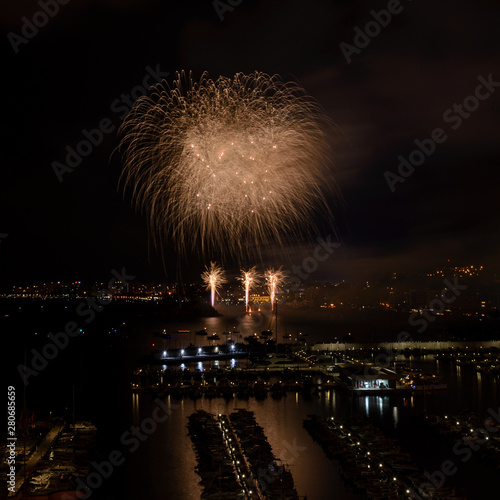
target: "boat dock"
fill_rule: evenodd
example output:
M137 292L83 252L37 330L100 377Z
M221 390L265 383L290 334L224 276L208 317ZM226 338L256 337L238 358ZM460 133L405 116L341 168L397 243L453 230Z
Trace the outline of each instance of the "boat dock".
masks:
M202 498L219 498L224 499L253 498L245 493L245 484L236 474L235 461L232 456L230 448L226 446L225 439L220 425L215 416L203 410L199 410L189 416L188 431L196 451L198 464L196 471L201 478L200 483L203 489Z
M285 498L291 500L298 500L291 473L288 469L273 453L262 428L256 423L253 412L239 409L229 415L219 414L217 417L203 410L198 410L189 417L188 430L196 450L198 463L196 470L201 479L200 483L203 487L202 498L264 500L278 498Z
M39 462L51 447L60 434L64 427L64 423L57 423L51 428L35 451L32 453L25 466L20 464L20 466L16 474L16 478L15 491L8 494L9 497L15 497L20 490L24 483L26 478L29 478L31 473L37 466Z
M274 455L265 435L263 428L258 425L254 417L254 413L243 409L239 409L228 416L228 421L237 436L239 445L247 458L254 478L257 478L258 486L261 494L263 498L285 498L290 500L294 500L298 499L297 493L295 489L292 475L286 465L281 462L281 460Z
M423 485L428 484L428 479L406 451L402 450L395 440L384 435L380 429L372 425L370 421L362 417L352 417L348 420L339 421L332 417L326 418L313 415L303 422L304 427L315 441L320 444L328 457L338 461L341 468L341 476L345 482L351 486L355 492L361 493L370 499L386 499L429 498L429 491L423 489ZM433 488L430 498L443 499L453 498L457 500L464 500L449 487Z

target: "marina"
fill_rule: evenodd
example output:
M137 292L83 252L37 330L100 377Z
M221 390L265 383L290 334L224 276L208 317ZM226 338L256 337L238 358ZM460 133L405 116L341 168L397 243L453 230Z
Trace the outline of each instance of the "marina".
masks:
M468 499L491 490L497 458L493 438L480 445L471 434L492 405L498 404L500 381L496 373L476 370L474 360L494 362L495 346L477 346L468 353L465 346L449 356L439 356L436 343L432 349L393 350L394 355L387 355L386 346L367 343L360 348L331 351L317 350L314 343L289 341L266 345L265 339L225 343L223 333L217 343L206 338L215 331L223 332L226 319L212 318L205 321L207 335L195 335L202 330L193 324L184 329L181 325L168 328L171 338L155 337L154 331L127 331L128 338L110 336L112 348L102 353L100 365L104 370L92 376L92 391L79 396L79 411L95 407L94 392L99 399L98 423L102 439L99 445L105 455L116 448L124 431L139 426L150 417L157 398L172 411L168 420L160 425L149 439L140 445L98 490L104 499L123 494L123 498L162 497L195 500L205 495L217 499L224 488L231 492L225 496L244 495L258 495L258 483L244 483L240 480L260 475L251 469L258 460L250 460L243 446L217 458L223 468L221 477L209 462L200 467L199 456L209 457L211 452L201 451L188 433L191 416L201 409L214 417L205 417L207 427L223 424L228 439L216 434L219 445L227 449L227 439L237 442L236 414L243 409L251 413L264 434L273 457L275 471L285 462L298 498L354 500L365 498L390 498L394 487L401 496L408 489L425 498L418 488L420 479L408 484L406 476L433 473L449 455L457 439L478 447L467 466L475 472L447 478L439 493ZM374 479L367 462L360 456L330 459L303 426L312 414L328 422L333 416L335 424L350 426L350 433L358 425L357 442L366 443L365 449L376 446L362 432L365 426L374 437L380 431L383 436L375 440L396 453L384 459L383 452L377 455L386 466L384 479ZM463 436L453 432L449 440L446 428L438 429L425 423L425 414L430 420L458 417L464 407L476 415L475 420L463 420ZM56 478L48 480L48 469L42 465L40 475L33 475L33 489L41 493L57 487ZM67 490L72 484L64 482L74 470L62 463L53 468L61 473L59 487ZM409 383L423 379L425 390L412 389ZM126 376L114 378L116 360L120 364ZM385 352L388 366L378 366L379 354ZM168 463L168 475L177 479L166 484L164 463ZM243 356L231 356L232 347L246 351ZM238 472L233 465L233 459L247 465ZM465 363L455 363L450 358L467 356ZM90 346L81 351L84 356L96 353ZM306 339L318 339L312 331L304 331ZM138 484L131 479L137 475L148 479ZM432 382L443 383L447 388L433 389ZM56 444L57 454L64 455L64 447ZM356 448L346 437L340 443ZM189 345L194 334L200 345ZM411 460L403 460L400 452L407 453ZM370 428L363 419L368 419L377 431ZM472 424L467 434L464 427ZM162 359L164 349L168 356Z
M461 404L456 395L467 398L478 411L477 415L484 415L487 407L478 404L481 394L491 393L499 385L498 377L490 375L482 380L476 378L476 370L460 371L461 367L453 365L428 353L408 356L401 354L395 359L396 372L402 377L409 376L416 378L423 376L441 380L446 384L446 390L429 389L425 391L350 391L346 385L336 383L340 378L340 367L328 371L329 365L324 363L324 372L317 369L317 365L323 358L312 351L296 351L297 356L272 359L270 367L280 360L299 362L302 368L293 371L276 365L274 370L263 367L251 369L249 365L239 365L245 360L237 360L235 367L205 368L196 373L193 363L186 375L194 384L196 374L203 381L202 374L208 380L226 378L231 389L227 390L230 396L218 395L216 391L201 394L197 400L184 395L184 404L211 409L216 414L221 413L229 415L243 405L255 414L258 421L262 419L264 430L272 436L276 433L276 423L282 421L284 413L275 421L263 418L268 411L273 415L272 404L286 409L287 413L304 414L300 424L314 413L313 408L322 410L320 417L327 420L333 416L336 422L349 422L355 426L356 416L369 417L378 429L384 428L384 437L376 440L387 448L398 448L408 455L386 457L385 464L387 476L392 482L396 476L399 498L405 498L406 488L425 498L418 488L425 482L424 471L431 472L441 464L431 465L419 449L423 438L431 440L428 445L432 449L438 442L432 440L433 431L416 424L416 415L422 414L443 416ZM344 486L336 486L335 491L341 491L339 498L367 498L365 486L370 486L369 491L373 498L389 498L388 493L394 486L387 480L374 482L377 486L371 487L372 477L367 472L369 463L364 462L363 479L358 486L353 483L359 471L339 462L332 462L338 465L338 479ZM488 487L488 472L479 474L485 482L481 487L474 483L463 482L465 478L454 476L436 494L436 498L470 498L471 491ZM314 496L312 482L302 472L298 477L298 494L314 498L327 498L320 495ZM279 381L287 394L279 399L270 397L272 385ZM455 443L439 440L439 446L444 457ZM352 359L339 357L339 364L354 364L360 354ZM327 373L336 387L323 387ZM358 425L361 430L365 427L375 436L376 432L364 423ZM312 389L308 394L303 391L305 379ZM279 441L273 440L273 450L280 450ZM297 429L293 427L292 436L301 436ZM362 434L356 434L360 443L364 443ZM258 410L258 406L263 404L267 410ZM302 468L308 469L298 456ZM175 400L173 394L163 396ZM290 380L285 380L285 373L291 376ZM290 425L286 419L284 424L288 429ZM407 475L414 475L409 483ZM259 398L255 392L256 386L259 390ZM477 387L471 394L470 387ZM307 456L313 451L308 447ZM490 403L495 403L495 399L489 399ZM411 435L415 433L415 443ZM465 386L468 392L462 392Z
M256 482L260 497L268 499L279 499L298 500L292 475L286 463L282 462L280 458L275 456L262 427L257 423L253 412L243 409L238 409L227 417L227 425L224 418L224 424L234 438L243 455L248 468Z
M395 476L400 498L405 498L406 489L412 490L422 498L426 498L418 488L426 481L425 472L434 473L452 450L454 440L436 439L436 431L424 424L425 415L451 418L452 412L460 403L452 404L462 387L456 385L455 376L447 371L441 374L448 384L448 390L428 394L426 403L422 395L409 393L398 395L388 393L356 395L345 390L325 390L306 398L301 391L287 393L287 397L276 399L271 397L242 399L235 396L231 398L203 396L195 400L188 397L176 401L173 395L166 395L165 400L182 407L172 411L171 431L181 426L192 412L200 408L215 415L227 415L233 423L232 414L242 408L254 413L255 419L264 430L275 456L283 458L289 462L298 495L320 500L335 497L343 500L366 498L367 485L373 498L393 498L389 494L392 490ZM467 481L466 476L456 475L447 479L445 485L436 494L436 498L453 498L453 489L457 498L475 498L492 486L491 466L487 467L479 460L476 481ZM312 414L328 423L333 416L336 427L335 435L339 442L332 449L339 455L333 460L327 457L322 447L317 445L303 426ZM370 453L373 461L380 459L375 465L384 464L384 480L375 480L369 473L374 464L355 454L343 464L340 453L344 448L351 451L359 449ZM143 393L137 401L143 415L148 406L149 395ZM431 367L436 368L436 362L430 358L420 361L423 371L431 371ZM348 425L350 436L340 437L338 430L339 425ZM482 453L490 453L485 446L469 462L473 468ZM487 412L485 408L477 412L476 426ZM493 388L492 381L482 382L483 392ZM186 475L189 461L179 469L178 473ZM295 441L296 455L287 452ZM473 421L463 420L464 429ZM475 401L471 394L466 393L470 402ZM180 447L180 435L174 442Z
M47 495L63 492L73 495L77 487L77 478L85 479L90 470L90 463L96 452L96 428L92 423L80 421L73 424L66 424L62 422L54 422L31 447L27 447L28 451L25 465L23 455L24 444L22 440L18 441L17 453L19 468L16 477L15 491L8 494L10 498L22 493L23 497ZM32 431L36 428L32 427Z
M323 418L313 415L304 421L304 425L314 440L319 443L329 458L337 461L341 468L341 476L355 491L363 493L367 498L376 500L385 498L396 499L427 498L460 500L465 497L458 496L454 490L449 488L426 488L422 485L428 484L428 480L421 469L414 463L408 452L404 451L394 439L386 437L381 431L370 423L366 418L358 417L337 421L334 417Z
M196 450L198 464L196 470L201 479L200 483L203 487L202 498L214 498L270 500L279 499L298 500L291 473L281 461L275 457L261 427L256 422L253 413L241 408L229 415L213 415L203 410L198 410L189 416L189 433Z
M189 434L195 448L198 464L195 471L201 478L200 483L203 489L201 498L225 498L229 499L242 498L246 488L246 484L242 482L239 475L237 480L234 456L230 448L226 446L223 432L220 425L215 416L202 410L198 411L190 415L188 424Z

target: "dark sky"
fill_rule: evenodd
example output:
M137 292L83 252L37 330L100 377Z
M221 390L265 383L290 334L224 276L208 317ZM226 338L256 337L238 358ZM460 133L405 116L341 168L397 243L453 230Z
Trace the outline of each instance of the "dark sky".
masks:
M482 78L500 83L498 22L500 7L496 1L461 2L444 0L439 2L402 0L389 23L347 62L340 43L354 45L355 27L362 31L373 18L370 10L381 11L398 1L242 1L220 20L211 0L174 2L149 0L70 1L15 52L7 34L21 35L26 19L32 20L41 7L34 2L18 1L2 9L3 32L2 167L0 231L0 282L6 284L58 279L90 280L107 278L113 268L125 267L140 280L165 280L160 256L164 256L168 279L174 279L177 259L168 241L160 253L149 244L146 219L132 210L129 196L124 199L117 187L121 167L118 155L110 156L118 144L116 133L122 114L115 102L142 82L149 66L171 75L184 68L199 76L205 69L213 78L258 70L299 82L319 102L336 125L333 163L342 203L331 199L343 248L318 268L317 276L369 277L385 271L440 265L448 259L459 264L482 264L490 268L497 266L500 239L498 202L500 86L482 90L483 101L470 100ZM75 147L83 138L82 129L94 129L106 117L115 129L59 183L51 165L55 161L64 162L67 146ZM391 192L383 172L397 172L399 154L406 158L416 148L414 140L428 138L435 128L442 128L447 137L420 166ZM196 278L207 258L195 257L180 260L184 275ZM459 123L453 105L465 103L475 109ZM292 258L298 265L313 247L302 244ZM323 238L332 231L323 227Z

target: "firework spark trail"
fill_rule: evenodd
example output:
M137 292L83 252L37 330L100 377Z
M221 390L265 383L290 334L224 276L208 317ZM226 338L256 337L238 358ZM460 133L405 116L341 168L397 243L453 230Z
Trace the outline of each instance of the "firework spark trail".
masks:
M265 276L270 297L271 304L272 310L274 307L274 301L276 293L280 288L283 284L286 276L281 267L277 270L270 268L265 271Z
M206 287L207 290L208 288L211 292L211 304L213 308L215 304L215 296L219 291L221 285L227 282L225 278L225 273L223 269L214 262L211 262L210 268L206 266L205 271L201 276Z
M238 279L242 281L244 287L245 293L245 300L246 312L248 312L249 295L250 289L259 284L259 275L254 266L247 271L241 270L242 275Z
M151 95L140 98L125 120L120 129L124 165L121 182L125 190L130 189L136 207L145 211L156 243L172 238L181 252L191 249L224 253L257 253L268 243L283 245L304 232L314 230L313 217L316 212L330 219L331 213L325 199L325 191L329 185L329 148L326 130L330 124L317 103L296 84L282 82L279 77L256 72L249 75L237 74L232 78L220 77L214 81L204 74L199 82L193 82L190 75L178 74L171 87L164 81L156 86Z

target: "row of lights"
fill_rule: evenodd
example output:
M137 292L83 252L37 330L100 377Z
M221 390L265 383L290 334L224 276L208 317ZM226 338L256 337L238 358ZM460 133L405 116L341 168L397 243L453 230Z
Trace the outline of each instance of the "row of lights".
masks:
M355 445L360 446L361 443L358 440ZM379 468L381 468L383 467L383 463L379 463ZM405 493L410 494L410 490L408 488ZM370 451L367 451L367 456L371 455ZM393 481L397 481L397 477L393 477ZM338 428L343 429L343 427L341 424ZM329 420L334 421L334 418L332 417L329 418L331 419ZM348 433L347 436L350 437L352 433ZM368 468L371 468L370 464L368 464Z
M185 353L185 349L181 349L180 351L180 355L183 356ZM233 351L234 351L235 347L233 343L231 346L230 344L230 350ZM200 346L198 349L198 354L202 354L202 349ZM163 357L167 357L167 352L165 349L163 352ZM218 350L218 347L216 346L214 350L217 354Z
M232 439L226 436L226 430L224 426L223 427L224 421L221 414L219 414L219 418L221 423L219 424L223 433L225 440L226 438L226 443L230 451L231 455L233 459L233 465L235 465L236 473L237 471L238 476L240 476L240 468L236 466L239 465L240 461L239 460L235 460L233 452L235 451L235 449L232 445L231 443ZM241 474L240 482L246 489L246 484L243 480L242 482L241 479L244 479L246 477L245 474ZM251 495L254 491L250 490L247 493Z

